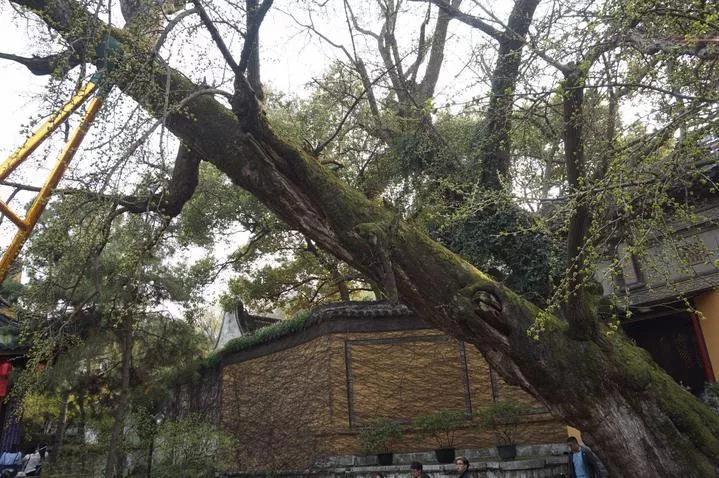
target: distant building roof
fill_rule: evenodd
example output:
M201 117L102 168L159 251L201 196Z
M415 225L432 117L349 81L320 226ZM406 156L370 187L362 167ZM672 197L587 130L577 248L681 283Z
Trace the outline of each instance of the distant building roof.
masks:
M413 312L406 306L402 304L392 304L385 301L348 301L321 305L309 312L302 320L302 328L337 319L390 318L398 318L412 316ZM276 325L283 320L270 317L251 315L240 305L236 310L224 312L222 327L214 350L222 350L227 343L233 339L249 335L262 327ZM289 327L272 337L276 338L292 334L296 331L293 327ZM297 316L287 322L297 321Z
M248 314L241 301L234 310L224 312L221 328L214 349L217 350L222 349L226 343L235 338L251 334L260 328L277 323L280 319L258 315Z
M613 253L617 260L617 275L608 272L612 266L611 258L599 264L596 277L602 284L605 295L615 294L628 300L628 305L632 307L641 307L674 302L679 297L689 297L719 287L719 198L715 196L712 201L707 201L702 207L698 207L690 221L673 221L668 217L663 230L644 236L645 248L641 253L634 253L627 241L620 242Z

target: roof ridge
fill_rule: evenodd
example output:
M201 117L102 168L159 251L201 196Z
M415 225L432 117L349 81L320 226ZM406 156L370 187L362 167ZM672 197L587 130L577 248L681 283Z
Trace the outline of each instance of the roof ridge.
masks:
M404 316L413 314L410 308L403 304L396 304L386 301L344 301L325 304L312 309L311 314L312 317L321 317L325 318L330 316L349 317L390 316Z

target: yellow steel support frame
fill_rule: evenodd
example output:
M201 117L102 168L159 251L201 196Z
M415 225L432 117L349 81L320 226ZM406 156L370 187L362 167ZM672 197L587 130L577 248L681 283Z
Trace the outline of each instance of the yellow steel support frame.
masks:
M103 103L101 96L95 96L91 101L80 123L66 144L48 178L38 194L24 219L15 214L4 201L0 201L0 212L13 222L17 226L18 230L11 243L0 259L0 283L3 282L11 265L18 255L25 242L32 232L52 193L59 182L82 141L89 127ZM45 123L17 150L5 161L0 166L0 181L4 181L20 164L88 98L93 94L97 87L93 82L89 83L64 105L62 109Z

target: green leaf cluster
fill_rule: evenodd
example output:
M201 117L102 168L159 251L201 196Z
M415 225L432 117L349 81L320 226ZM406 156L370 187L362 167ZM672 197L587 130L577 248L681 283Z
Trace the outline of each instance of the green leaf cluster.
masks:
M367 420L361 427L358 437L362 447L367 453L389 453L394 451L394 448L401 439L403 434L401 425L387 418L378 418Z
M417 417L412 422L413 428L419 432L428 435L434 439L438 448L451 448L454 446L455 430L464 424L468 418L465 412L457 410L438 410L440 411Z
M482 426L493 431L497 440L497 445L509 445L516 444L517 433L523 416L527 411L525 407L518 403L510 400L498 400L493 402L485 409L478 412L477 416Z

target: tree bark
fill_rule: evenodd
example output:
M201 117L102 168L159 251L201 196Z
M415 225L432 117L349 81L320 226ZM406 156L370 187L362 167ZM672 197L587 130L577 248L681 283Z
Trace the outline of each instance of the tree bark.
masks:
M525 39L540 0L519 0L515 4L509 18L506 31L497 35L499 46L497 61L492 76L490 99L487 115L483 127L479 129L476 141L479 145L478 152L480 171L480 185L491 190L500 190L509 177L509 171L511 163L510 153L511 145L510 141L511 119L513 108L514 94L518 79Z
M124 317L118 335L121 352L121 386L116 409L114 421L108 446L108 452L105 470L105 478L114 478L122 476L122 455L121 444L129 402L129 395L132 349L133 341L132 320L129 315Z
M258 0L246 0L246 5L247 27L246 31L245 42L238 67L241 73L246 73L248 81L260 101L264 101L264 94L262 88L260 76L259 30L265 15L273 3L273 0L264 0L260 6Z
M84 391L78 391L76 395L76 400L78 408L79 414L78 420L77 433L80 438L80 443L83 444L85 443L86 428L86 412L84 403L85 401L85 396Z
M78 426L78 435L80 438L80 442L83 446L85 444L86 434L86 420L85 397L84 391L78 391L76 398L79 411ZM80 467L79 472L85 472L86 468L86 458L85 454L81 454L80 461Z
M338 272L335 268L332 273L334 278L337 282L338 292L342 301L350 301L351 299L347 283L342 276Z
M475 345L489 362L510 384L517 385L544 400L552 412L580 430L590 439L614 477L713 477L719 465L719 418L658 368L642 350L629 344L622 336L604 330L587 340L578 340L570 334L566 319L550 316L514 294L407 223L395 221L392 212L372 202L340 180L312 158L276 137L265 121L248 85L239 80L232 111L208 95L193 97L180 112L170 111L165 124L186 144L226 174L236 184L254 194L287 223L301 231L326 250L380 284L385 284L386 264L378 263L380 249L386 253L400 299L428 323L452 336ZM154 115L164 115L165 87L172 105L198 90L195 84L178 72L155 60L152 64L132 62L116 84ZM45 20L69 39L82 34L69 23L88 25L89 30L102 31L102 24L70 0L12 0L18 4L43 10ZM73 23L59 13L58 5L73 5ZM120 41L128 41L122 31L111 30Z
M63 444L67 422L67 413L69 402L70 390L64 390L61 395L60 414L58 418L57 427L53 439L53 452L50 456L50 461L55 464Z
M587 203L579 199L572 207L567 235L566 284L567 296L563 306L564 316L568 318L570 326L570 333L579 340L592 338L598 334L598 326L596 312L593 308L586 286L587 276L587 265L585 261L588 256L586 249L588 245L586 239L592 218ZM581 181L586 179L583 133L584 75L578 67L567 73L563 86L563 109L565 160L569 192L577 196L584 190Z

